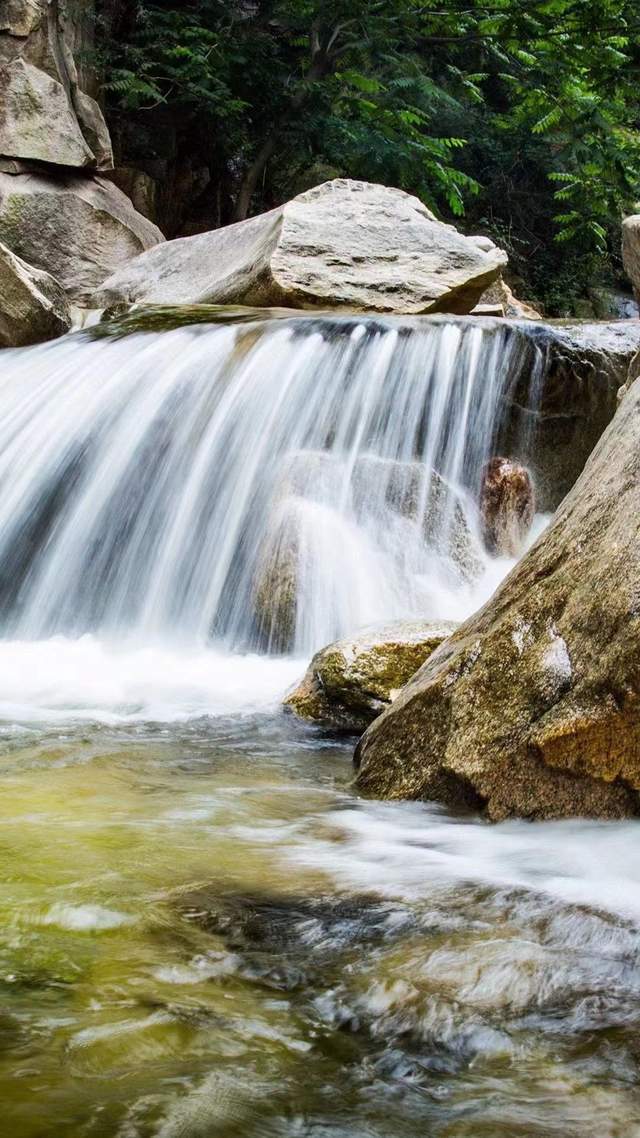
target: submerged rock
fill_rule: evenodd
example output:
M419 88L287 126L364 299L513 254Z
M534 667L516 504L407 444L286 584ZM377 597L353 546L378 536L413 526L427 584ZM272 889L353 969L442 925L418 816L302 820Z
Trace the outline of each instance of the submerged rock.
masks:
M440 222L418 199L394 188L339 178L311 189L267 214L214 231L168 242L164 248L146 254L105 281L96 301L99 308L121 303L224 303L387 313L470 312L485 288L496 279L507 258L488 238L465 237L452 226Z
M361 517L384 506L419 526L424 543L441 556L450 560L452 568L462 582L468 583L477 579L483 571L482 552L478 539L469 521L468 515L472 508L470 502L465 502L461 493L439 474L418 461L404 462L382 458L372 455L362 455L355 461L352 479L352 492L356 514Z
M508 557L516 557L521 554L535 515L535 494L531 476L525 467L510 459L495 457L489 461L484 471L481 495L481 511L485 544L489 552Z
M254 582L253 601L256 618L258 637L263 646L270 652L285 653L293 649L295 638L298 601L301 548L301 502L293 496L280 501L276 515L259 552Z
M285 705L301 717L331 729L359 733L389 706L403 686L431 654L458 626L453 622L409 622L405 621L368 628L355 636L341 640L319 651L314 657L301 684L285 698Z
M586 815L619 818L640 810L640 400L640 381L634 382L578 482L559 509L551 526L480 612L473 616L429 659L392 705L367 731L357 749L358 787L382 797L432 799L482 808L493 820L515 815L532 818Z
M319 603L332 620L322 638L338 635L347 622L363 626L376 618L376 609L353 610L359 599L349 592L348 578L354 591L358 587L352 572L358 556L370 556L369 539L375 534L374 547L394 565L395 579L408 581L402 559L413 557L424 575L438 572L450 586L467 585L480 578L486 563L476 525L469 522L478 509L436 473L420 462L401 462L364 454L351 463L347 456L319 450L297 451L285 456L265 511L264 536L257 555L252 594L258 644L269 651L288 652L319 640L313 614Z
M91 178L72 174L54 176L47 174L0 174L0 239L16 254L35 266L52 274L72 298L81 303L93 295L96 287L114 268L164 239L159 229L135 210L128 198L109 181L97 176Z
M54 338L67 332L71 326L71 315L64 291L56 280L47 273L35 268L16 256L5 246L0 243L0 347L27 345Z

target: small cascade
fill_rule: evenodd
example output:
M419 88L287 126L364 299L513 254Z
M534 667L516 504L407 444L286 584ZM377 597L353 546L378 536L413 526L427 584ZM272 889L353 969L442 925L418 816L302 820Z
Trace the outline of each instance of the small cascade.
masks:
M4 638L32 640L94 632L139 643L165 641L304 655L368 622L408 617L462 617L472 610L496 575L482 542L479 506L483 471L495 452L513 388L530 374L530 404L535 407L542 368L523 333L504 323L439 318L414 320L306 317L219 326L203 325L109 339L81 333L39 348L1 353L0 372L0 619Z

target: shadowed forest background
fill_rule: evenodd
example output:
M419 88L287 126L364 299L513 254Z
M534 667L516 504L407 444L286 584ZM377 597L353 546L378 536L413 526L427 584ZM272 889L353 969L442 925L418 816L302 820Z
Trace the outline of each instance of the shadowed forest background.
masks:
M640 14L636 0L438 0L426 4L418 0L196 0L180 3L106 2L96 35L99 69L106 83L109 122L126 191L135 177L144 176L147 207L168 237L198 232L267 210L322 180L341 175L386 183L413 192L440 215L467 231L485 232L507 250L516 287L552 315L607 315L598 290L623 283L619 249L619 222L640 194L640 99L638 81Z

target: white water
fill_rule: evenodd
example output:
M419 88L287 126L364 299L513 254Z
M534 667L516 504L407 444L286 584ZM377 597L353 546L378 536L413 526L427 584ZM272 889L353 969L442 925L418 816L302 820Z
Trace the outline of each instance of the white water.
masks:
M5 714L31 706L55 714L64 707L84 716L104 707L117 715L169 716L255 708L278 698L296 668L267 669L254 655L269 650L306 658L319 646L372 622L400 618L464 618L487 597L509 566L485 555L479 537L477 501L483 465L492 454L510 386L520 374L522 341L506 328L469 322L324 321L310 318L231 327L197 327L107 341L74 336L41 348L1 354L0 381L0 616L5 643L0 645L0 680Z
M77 638L57 636L41 641L0 641L0 722L11 723L87 720L115 723L140 721L169 722L198 717L270 711L277 707L285 691L301 676L306 662L296 657L270 657L254 654L233 654L202 645L191 650L171 648L161 643L136 645L108 641L87 633Z

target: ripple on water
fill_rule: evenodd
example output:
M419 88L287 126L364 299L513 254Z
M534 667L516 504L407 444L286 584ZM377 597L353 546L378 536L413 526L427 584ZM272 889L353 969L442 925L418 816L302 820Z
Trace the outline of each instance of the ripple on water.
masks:
M174 725L64 728L49 751L51 726L36 744L24 740L5 753L0 850L0 989L5 1003L0 1031L0 1090L11 1138L34 1138L34 1102L38 1101L39 1138L330 1138L639 1138L640 868L636 823L511 823L493 827L425 805L359 802L348 792L349 748L278 717L255 714Z

